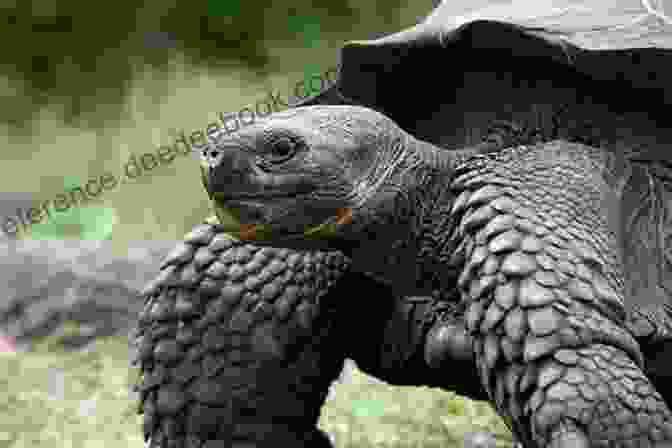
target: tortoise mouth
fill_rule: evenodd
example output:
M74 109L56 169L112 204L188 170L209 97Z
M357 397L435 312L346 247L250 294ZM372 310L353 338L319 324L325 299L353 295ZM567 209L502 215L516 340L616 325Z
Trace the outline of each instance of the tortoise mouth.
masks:
M265 222L263 213L264 205L256 200L231 199L225 202L213 198L212 203L217 219L225 232L238 239L260 242L265 241L271 243L285 241L296 241L325 240L330 239L336 235L338 227L348 224L352 219L352 209L337 209L335 214L329 217L322 222L315 224L304 224L298 229L276 226Z

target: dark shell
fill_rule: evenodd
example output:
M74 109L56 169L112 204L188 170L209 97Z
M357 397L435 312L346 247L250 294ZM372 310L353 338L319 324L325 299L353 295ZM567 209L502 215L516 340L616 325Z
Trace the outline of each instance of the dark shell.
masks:
M655 193L660 203L672 203L672 189L667 179L672 178L672 117L669 112L672 101L672 21L648 11L640 0L609 2L604 0L568 1L528 0L459 2L444 0L420 24L378 39L346 42L341 51L337 80L324 91L296 106L339 104L368 106L385 114L414 136L448 150L477 145L498 135L493 129L506 122L522 132L509 146L561 139L601 148L614 155L616 179L623 175L624 159L646 162L634 166L627 189L632 191L622 197L623 216L634 221L625 234L625 266L634 288L625 305L672 302L672 217L665 218L653 205L637 216L639 205ZM653 181L662 188L651 194L644 186ZM642 239L630 235L654 235ZM659 248L659 241L670 241Z
M418 25L378 39L347 42L341 50L337 82L323 92L296 105L329 104L357 104L380 110L416 136L448 148L460 147L481 140L473 122L461 117L465 110L487 116L477 122L508 118L512 104L496 92L526 88L541 80L554 81L553 86L594 92L599 99L611 100L618 91L621 108L629 109L629 102L637 102L645 112L656 109L647 100L658 104L672 101L672 31L672 26L647 12L640 0L627 0L616 3L599 0L576 2L566 0L561 2L518 0L507 2L478 1L458 2L445 0ZM531 102L535 95L531 95L523 101Z

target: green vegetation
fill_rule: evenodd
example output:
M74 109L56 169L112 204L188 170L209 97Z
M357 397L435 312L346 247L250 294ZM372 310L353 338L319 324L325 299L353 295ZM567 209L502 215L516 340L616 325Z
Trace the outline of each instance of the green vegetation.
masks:
M200 7L209 14L207 19L220 24L221 33L236 33L222 22L235 15L236 24L242 20L249 32L278 29L277 38L258 36L267 57L261 72L248 59L223 66L199 59L186 48L178 48L166 55L168 63L161 65L134 64L132 74L106 69L105 58L120 57L117 53L88 48L77 48L74 41L53 49L46 62L62 61L58 51L73 51L73 61L100 56L94 69L69 77L68 58L32 80L25 61L7 62L0 71L0 97L4 114L11 114L7 125L0 116L0 146L4 149L0 191L10 196L14 192L31 194L38 206L106 174L121 180L117 186L62 213L56 213L25 231L20 230L20 236L36 238L75 238L112 239L122 252L132 240L180 238L212 211L202 188L197 164L191 156L178 155L172 161L144 171L133 179L125 178L124 168L133 157L157 153L159 147L173 146L182 132L204 131L209 124L219 122L219 113L234 112L268 98L270 92L286 101L293 97L296 84L333 68L338 60L338 48L348 39L372 38L417 23L431 8L431 1L426 0L402 7L380 2L363 3L345 2L342 7L319 8L298 0L288 3L270 2L288 10L248 10L245 2L217 0L186 2L193 11L184 16L185 27ZM124 4L116 5L109 11L86 7L67 20L61 16L70 10L66 0L56 11L27 1L0 8L13 24L2 32L14 34L10 41L23 40L22 52L9 52L2 57L25 57L32 52L44 52L51 35L60 33L57 23L70 22L76 32L83 32L95 24L97 30L76 41L84 46L102 45L103 41L118 38L117 13L124 10ZM149 14L152 9L166 9L165 4L151 3L139 15L145 18L162 16ZM119 76L125 79L123 93L102 87L114 84ZM236 58L226 47L219 46L220 62ZM86 109L86 89L93 86L94 109ZM122 103L120 113L106 95L112 91ZM138 19L137 28L148 32L155 29ZM33 21L40 32L23 37ZM166 11L170 17L185 9L183 4ZM213 37L199 42L206 46L217 40ZM80 107L68 106L67 101L81 102ZM112 77L107 83L97 77L104 75ZM43 102L34 99L33 94L39 91ZM57 83L52 78L56 72L61 74ZM272 18L273 27L263 24ZM13 67L17 73L2 72ZM96 18L87 22L87 13ZM97 121L98 113L106 118ZM106 21L98 20L105 13ZM257 20L252 27L251 16Z
M129 366L127 342L120 337L97 341L95 349L79 353L65 353L57 349L57 341L46 339L30 353L23 355L0 354L0 448L49 448L53 447L98 448L111 446L142 447L141 416L136 413L136 404L129 392L138 372ZM503 423L486 403L467 400L452 393L430 388L391 387L355 370L351 379L334 387L335 392L323 409L320 426L334 436L337 448L448 447L461 448L465 433L481 430L493 431L498 437L498 448L511 447L511 438Z
M35 131L30 125L44 106L57 106L66 122L83 126L106 127L124 115L124 107L139 70L152 69L157 79L171 76L174 54L181 53L195 69L227 74L230 69L243 68L259 82L282 65L275 57L273 49L283 45L290 48L305 48L304 23L319 24L319 40L312 42L324 52L326 40L334 42L349 34L354 38L369 38L378 33L396 31L416 19L403 9L413 9L413 14L427 13L432 5L429 0L418 1L410 8L401 0L369 0L363 5L353 0L260 0L253 2L233 0L145 0L140 5L134 0L97 3L74 0L4 0L0 6L0 35L4 42L16 43L15 51L0 53L0 122L10 123L14 132L23 133ZM304 53L291 57L292 62L315 59Z
M62 238L68 234L73 234L76 238L88 240L106 240L112 238L112 232L117 220L115 209L97 206L84 206L82 207L71 207L61 213L54 213L52 217L31 227L31 238L41 240ZM77 179L66 178L63 191L72 191L84 184Z

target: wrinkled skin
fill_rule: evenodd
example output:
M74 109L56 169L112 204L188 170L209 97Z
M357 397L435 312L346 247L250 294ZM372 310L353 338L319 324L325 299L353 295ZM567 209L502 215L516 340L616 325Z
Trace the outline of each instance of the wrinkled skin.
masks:
M643 371L644 361L637 339L627 329L624 296L628 289L620 252L624 239L618 210L627 176L628 161L597 148L561 141L508 149L473 157L476 150L447 153L411 137L379 113L360 107L325 106L299 108L247 128L203 150L204 183L219 208L238 221L240 237L279 247L339 249L353 259L353 269L373 269L377 278L403 293L419 285L438 285L447 298L457 294L466 308L466 327L473 340L473 351L483 387L516 436L526 447L663 446L672 442L672 413ZM394 268L408 268L406 277L395 275Z
M225 446L268 447L331 446L327 438L315 426L331 382L339 375L345 357L353 359L361 370L391 384L439 386L476 399L488 399L475 374L475 364L464 344L465 338L456 337L457 344L442 339L438 345L425 343L426 335L434 324L464 329L462 318L454 305L439 303L431 297L397 299L389 287L350 270L350 261L339 252L296 251L266 248L233 240L221 232L220 226L206 225L196 227L162 264L161 273L145 290L146 304L138 322L136 360L141 368L139 412L144 414L143 431L152 446L201 447L219 443ZM449 364L455 372L449 377L426 362L427 356L436 367ZM352 297L361 298L353 313ZM447 359L460 351L460 359Z
M325 437L315 429L315 420L331 382L336 376L345 357L353 358L360 369L391 384L441 387L474 399L484 400L488 398L477 377L470 336L465 332L464 307L430 297L395 297L392 290L366 276L346 271L349 261L337 253L331 254L331 263L321 263L326 254L271 250L259 261L265 266L288 262L277 278L288 278L281 293L269 298L265 293L264 270L257 270L249 262L260 255L260 248L252 244L232 241L221 233L217 226L207 225L195 229L165 260L161 275L144 290L147 305L139 320L137 360L141 363L142 377L138 384L141 395L139 411L145 413L144 432L156 446L185 446L217 440L264 446L264 429L272 434L271 441L288 436L284 425L269 425L266 415L278 414L295 421L293 434L302 433L307 441L321 440L328 447ZM663 354L671 342L669 310L637 310L628 325L636 336L646 357L646 372L655 384L662 384L672 376ZM244 411L256 393L288 390L287 383L277 379L289 365L298 382L306 381L311 387L301 400L301 413L290 407L273 407L271 402L258 402L257 418L245 417ZM214 328L222 328L265 307L272 311L245 328L228 336L232 341L246 335L249 344L228 344L224 347L210 346L205 337ZM200 397L194 385L203 380L212 369L219 390L232 392L218 401ZM300 282L309 288L303 300L291 301L291 287ZM233 285L241 285L247 292L235 303L228 293ZM189 397L170 405L166 400L170 391L180 391ZM165 356L165 349L175 341L180 349L177 359ZM185 308L183 301L199 298L192 309ZM229 303L228 312L217 313L220 303ZM292 253L300 256L301 264L290 263ZM278 348L268 356L268 340ZM365 298L353 306L348 297ZM288 446L301 446L302 442L290 439ZM211 281L223 290L213 294ZM219 263L229 266L226 270L212 268ZM179 308L170 307L178 302L173 295L181 296ZM230 412L222 413L220 406L231 406ZM315 269L305 270L304 265L314 263ZM332 279L332 284L320 282L320 278ZM323 305L315 308L317 296ZM217 374L231 368L228 375Z

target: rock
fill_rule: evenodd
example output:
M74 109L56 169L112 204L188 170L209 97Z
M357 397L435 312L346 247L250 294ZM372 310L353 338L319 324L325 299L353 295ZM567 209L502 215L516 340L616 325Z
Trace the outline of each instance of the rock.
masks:
M0 192L0 242L15 241L20 231L16 226L16 219L17 209L26 210L34 206L34 202L31 194L23 192Z
M19 353L31 349L36 341L45 336L60 336L59 345L68 350L83 349L96 338L120 334L126 335L134 325L143 303L139 292L146 283L157 274L160 262L177 241L139 241L120 251L114 249L112 241L79 240L4 240L0 241L0 339ZM75 334L68 334L66 322L78 324Z

